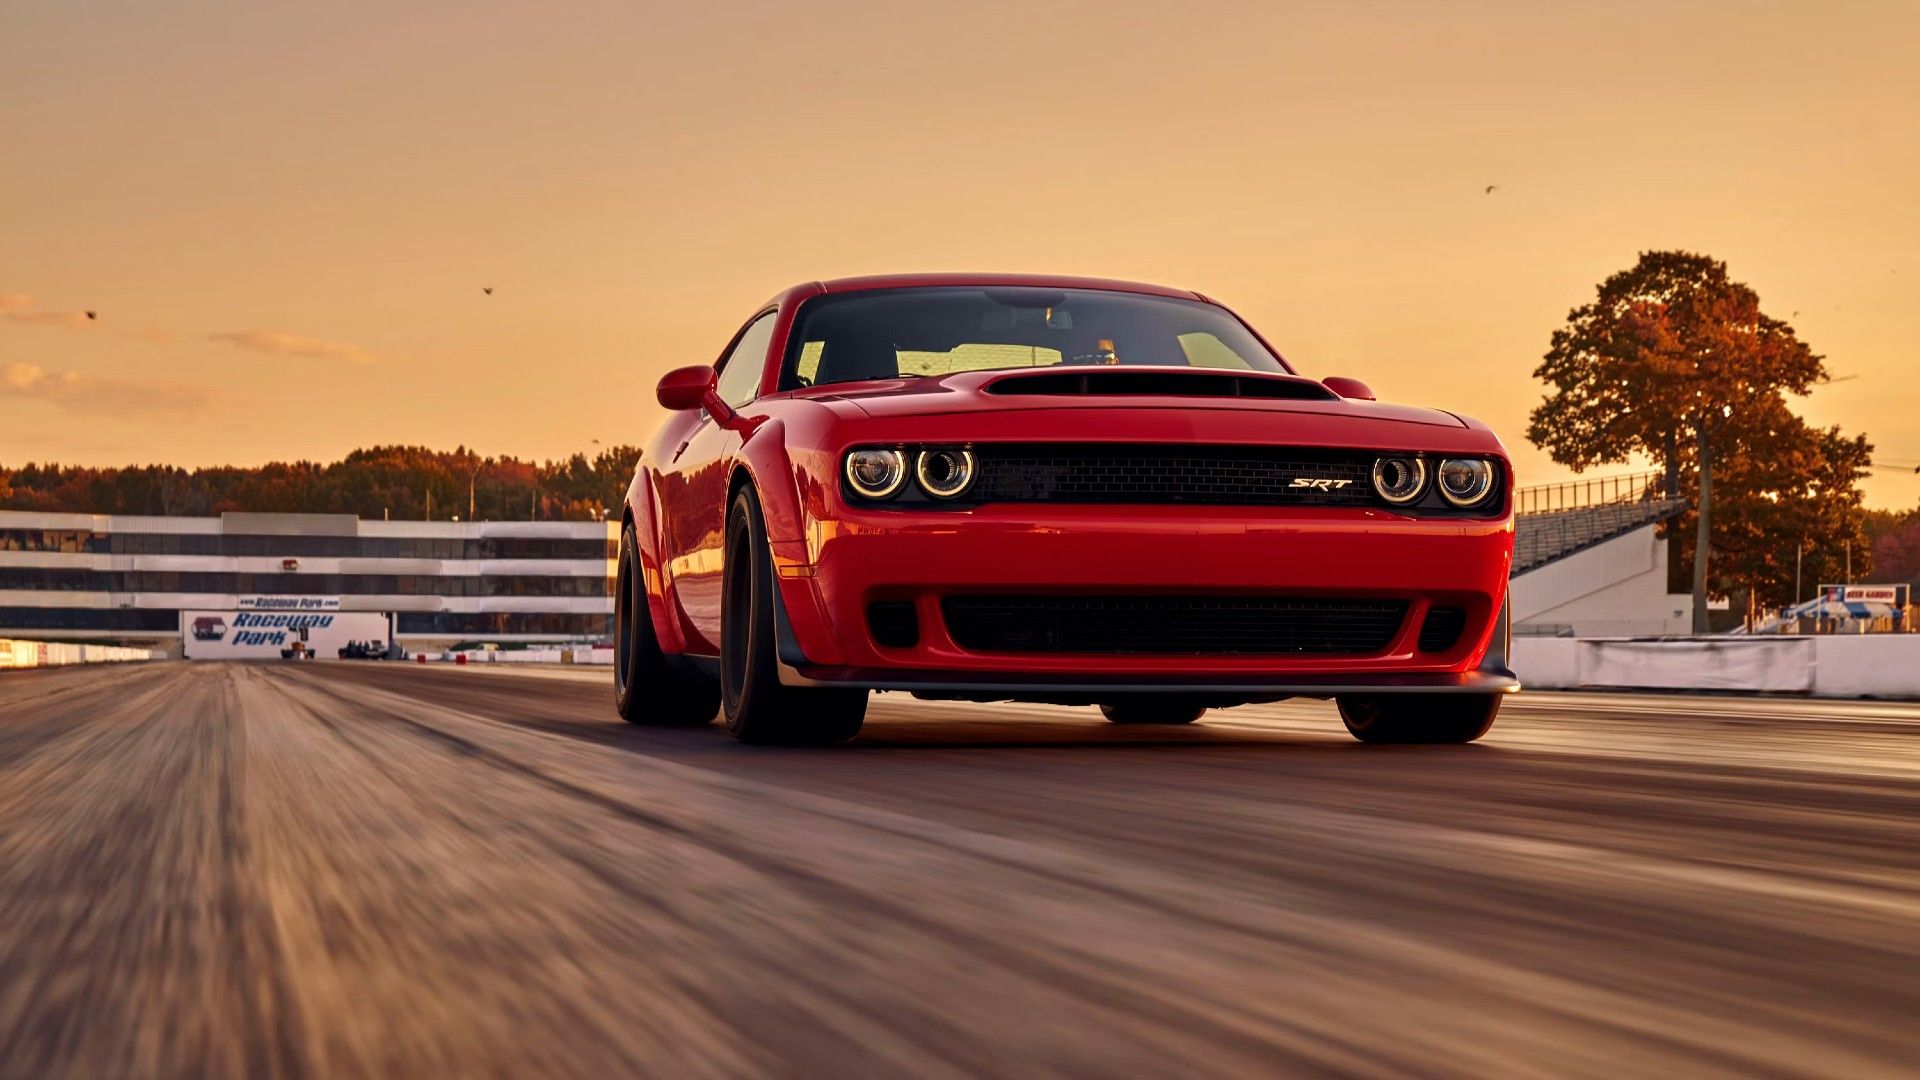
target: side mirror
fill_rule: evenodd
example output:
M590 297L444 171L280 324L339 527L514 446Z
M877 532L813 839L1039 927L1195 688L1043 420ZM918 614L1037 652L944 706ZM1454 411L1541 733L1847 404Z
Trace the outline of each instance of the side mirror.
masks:
M1375 394L1366 384L1356 379L1341 377L1330 377L1321 381L1325 387L1343 398L1362 400L1375 400Z
M657 387L657 399L662 407L674 411L689 411L705 408L709 396L717 396L717 371L709 366L697 365L675 369L663 376Z

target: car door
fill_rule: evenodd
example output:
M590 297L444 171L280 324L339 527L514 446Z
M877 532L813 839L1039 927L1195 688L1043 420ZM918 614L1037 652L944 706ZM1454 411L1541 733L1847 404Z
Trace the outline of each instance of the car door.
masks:
M722 565L728 479L741 444L738 432L715 422L704 410L689 433L660 472L663 548L668 585L691 652L717 656L720 628ZM767 310L746 324L718 365L718 395L734 409L744 409L758 396L775 327L775 312Z

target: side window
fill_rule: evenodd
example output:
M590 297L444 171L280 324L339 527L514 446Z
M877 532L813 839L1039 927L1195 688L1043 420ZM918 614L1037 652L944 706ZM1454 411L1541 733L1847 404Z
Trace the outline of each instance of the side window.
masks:
M718 377L716 390L721 399L734 408L741 408L757 398L774 324L774 313L769 312L756 320L746 329L724 361Z

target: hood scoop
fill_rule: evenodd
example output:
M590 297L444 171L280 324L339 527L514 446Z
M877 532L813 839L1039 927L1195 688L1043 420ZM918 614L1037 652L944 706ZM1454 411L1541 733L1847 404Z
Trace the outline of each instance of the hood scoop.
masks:
M1307 401L1337 401L1340 397L1318 382L1300 376L1187 369L1088 369L1006 375L995 379L982 387L984 393L1006 396L1131 396L1234 398Z

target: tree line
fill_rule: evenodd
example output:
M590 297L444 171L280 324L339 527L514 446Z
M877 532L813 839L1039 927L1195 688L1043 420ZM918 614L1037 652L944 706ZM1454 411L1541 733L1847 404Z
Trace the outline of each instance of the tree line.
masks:
M1685 251L1652 251L1598 285L1595 300L1572 311L1534 373L1549 389L1532 415L1527 437L1558 462L1582 469L1644 457L1664 467L1687 510L1665 527L1673 542L1676 570L1689 566L1695 632L1706 632L1708 596L1751 596L1762 609L1806 599L1816 584L1853 580L1903 580L1920 572L1920 516L1865 511L1859 482L1874 465L1866 436L1808 425L1791 404L1832 379L1823 361L1785 320L1766 314L1754 289L1730 277L1725 262Z
M489 457L461 447L449 452L414 446L381 446L356 450L336 462L277 462L255 467L218 466L191 470L167 465L100 467L29 464L15 470L0 466L0 509L164 516L207 516L229 511L339 513L372 519L587 520L618 509L642 452L638 446L616 446L555 461L537 462L507 456Z

